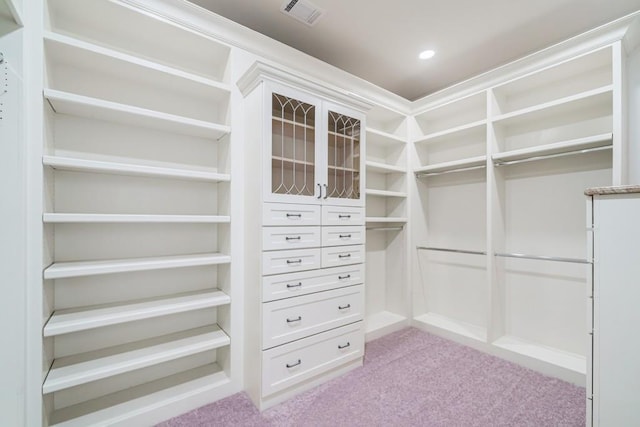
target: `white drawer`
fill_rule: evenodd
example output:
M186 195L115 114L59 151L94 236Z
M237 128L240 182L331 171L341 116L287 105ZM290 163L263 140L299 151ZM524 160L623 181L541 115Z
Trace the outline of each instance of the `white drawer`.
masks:
M334 226L332 227L322 227L322 246L339 246L348 245L365 244L365 226Z
M350 323L362 320L364 316L364 285L356 285L302 296L264 303L262 308L263 326L263 349L271 348L280 345Z
M262 352L262 393L263 397L285 389L362 357L364 353L364 334L362 328L362 322L358 322L322 333Z
M365 252L364 245L355 245L351 246L324 247L322 249L322 268L361 263L363 263L365 258Z
M319 247L314 249L302 249L279 251L275 251L263 252L263 275L281 274L286 273L308 270L320 268L321 252Z
M297 249L319 247L321 246L321 237L320 226L315 227L263 227L263 250L278 250Z
M295 226L320 225L320 217L321 211L319 205L279 204L281 203L264 203L263 208L263 225L270 226Z
M361 207L349 207L327 206L322 206L322 225L325 226L350 225L365 225L365 209Z
M262 281L263 285L262 292L263 302L265 302L322 291L363 283L364 279L364 264L357 264L348 266L286 274L282 275L263 277Z

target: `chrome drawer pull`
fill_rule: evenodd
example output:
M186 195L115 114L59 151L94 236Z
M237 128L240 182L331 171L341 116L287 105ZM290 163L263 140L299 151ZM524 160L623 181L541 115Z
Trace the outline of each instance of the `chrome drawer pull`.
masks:
M298 322L302 320L302 318L303 317L299 316L298 317L294 319L290 319L288 318L286 319L287 323L291 323Z
M341 280L348 279L352 277L350 276L352 275L348 274L344 276L338 276L338 279Z
M287 363L286 366L288 368L292 368L301 364L301 359L298 359L297 362L296 362L292 364Z
M299 260L286 260L287 264L300 264L302 263L302 259L297 259Z
M288 218L301 218L302 214L295 214L287 213L286 216Z
M352 307L350 306L352 305L348 304L344 306L339 306L338 309L340 310L344 310Z
M342 349L346 348L350 346L350 342L348 342L344 345L338 345L338 349Z
M339 238L351 238L352 236L351 234L341 235L343 234L339 235Z
M289 236L285 237L286 241L295 240L301 240L301 236L293 237L287 237Z
M300 287L302 286L302 282L298 282L297 284L286 284L287 288L295 288Z
M345 215L339 214L338 217L340 219L347 219L351 218L351 215L349 214Z
M351 254L348 254L344 255L338 255L339 258L350 258L351 256Z

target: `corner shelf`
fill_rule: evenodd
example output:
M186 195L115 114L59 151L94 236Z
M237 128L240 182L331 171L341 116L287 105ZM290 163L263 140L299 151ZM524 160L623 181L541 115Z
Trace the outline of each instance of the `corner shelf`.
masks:
M434 327L444 331L449 332L475 340L483 342L486 342L487 336L487 332L486 328L457 320L452 318L435 313L430 312L413 318L414 322L422 324L428 327Z
M147 413L157 413L159 408L169 405L177 401L188 399L198 395L207 395L206 399L203 404L209 401L212 393L230 384L231 380L217 363L213 363L133 387L124 390L68 407L54 411L50 419L50 427L82 427L90 425L112 425L130 417L143 415Z
M366 189L364 193L368 196L391 197L401 198L405 198L407 197L407 193L403 192L393 191L384 190L370 189Z
M122 323L213 307L229 304L231 300L228 295L218 290L208 290L174 295L170 297L158 298L152 300L102 306L96 306L77 309L56 310L45 325L43 331L43 336L48 337Z
M397 173L402 174L406 173L406 169L404 167L393 165L372 161L366 161L366 168L367 172L373 172L387 174Z
M51 393L97 380L128 372L179 358L229 345L231 340L218 326L200 328L139 342L87 353L56 359L53 364L43 384L43 394Z
M210 223L214 224L225 223L230 223L230 217L218 215L158 215L136 214L104 214L82 213L43 213L43 223Z
M495 165L498 166L512 162L526 161L551 156L576 153L582 152L584 150L590 150L598 148L603 148L612 147L613 133L602 134L554 143L522 149L514 150L493 154L492 159Z
M438 174L462 171L467 170L485 167L486 165L486 155L464 159L440 163L422 167L414 170L415 175L421 175Z
M119 103L104 100L51 89L44 89L44 96L56 113L72 115L145 127L181 134L218 140L232 131L229 126L189 118Z
M156 257L109 260L85 261L63 262L56 262L44 270L44 279L54 279L126 272L154 270L197 266L226 264L231 261L231 256L215 253L209 254L180 255L176 256Z
M382 144L388 144L393 145L406 144L406 140L403 138L396 135L379 130L373 128L367 127L366 129L367 137L368 135L367 143Z
M163 178L171 178L189 180L215 182L230 182L230 175L202 169L175 168L173 164L165 166L125 163L77 158L54 156L43 156L43 164L59 170L105 173L117 175L138 176L147 176Z
M394 223L403 224L407 222L407 218L405 217L366 217L365 222L367 223L365 224L376 223Z
M427 143L437 139L455 135L456 134L462 134L466 132L471 132L486 127L487 121L488 120L484 119L451 128L436 132L420 137L413 142L416 143Z

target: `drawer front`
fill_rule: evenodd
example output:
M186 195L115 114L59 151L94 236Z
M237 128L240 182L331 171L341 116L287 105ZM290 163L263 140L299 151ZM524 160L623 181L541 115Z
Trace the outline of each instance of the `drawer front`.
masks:
M320 268L321 252L320 248L314 249L303 249L280 251L275 251L263 252L263 275L281 274L286 273L308 270Z
M352 225L365 225L365 208L352 207L322 206L322 225L325 226Z
M322 246L335 246L352 245L365 244L365 226L334 226L332 227L322 227Z
M280 345L350 323L362 320L364 316L364 284L302 296L270 302L263 304L263 349L271 348Z
M297 226L320 225L320 217L321 213L320 206L316 205L306 205L279 203L264 203L263 208L263 225L268 226Z
M364 245L356 245L352 246L342 246L322 248L322 267L333 267L352 264L363 263L365 258L365 254Z
M364 264L357 264L348 266L280 275L263 277L262 281L263 285L262 292L263 302L304 295L316 292L328 290L346 286L360 284L364 282Z
M362 322L358 322L291 343L268 350L262 352L262 395L266 396L280 391L362 357L364 353L364 334L362 328Z
M321 237L320 226L315 227L263 227L263 250L282 250L321 247Z

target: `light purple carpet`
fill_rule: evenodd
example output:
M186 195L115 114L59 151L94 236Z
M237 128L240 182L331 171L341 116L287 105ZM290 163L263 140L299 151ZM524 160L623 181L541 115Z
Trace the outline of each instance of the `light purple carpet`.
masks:
M408 328L367 343L364 366L265 411L261 414L243 392L172 419L159 425L163 427L192 426L396 426L536 426L585 426L585 389L553 378L547 377L503 360L413 328Z

